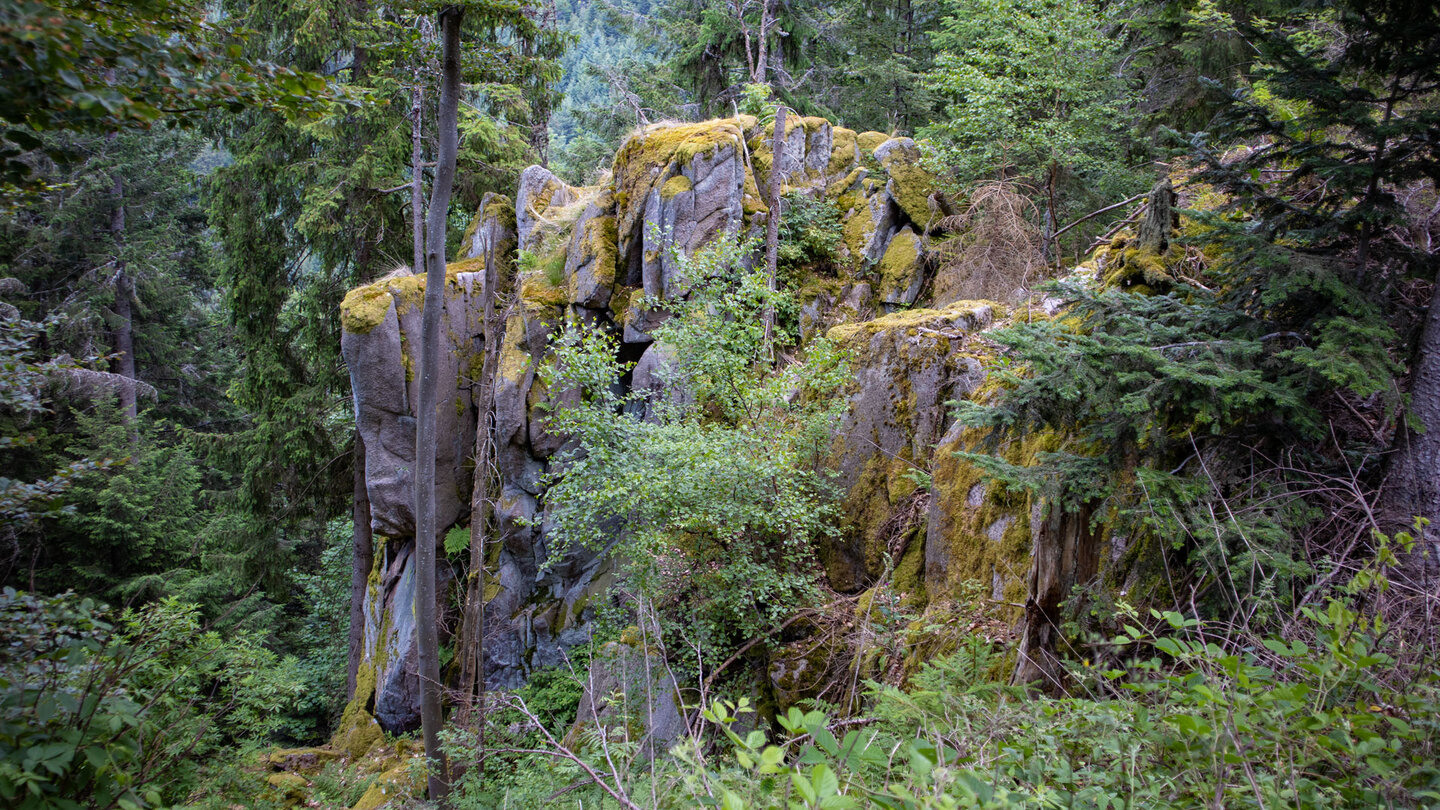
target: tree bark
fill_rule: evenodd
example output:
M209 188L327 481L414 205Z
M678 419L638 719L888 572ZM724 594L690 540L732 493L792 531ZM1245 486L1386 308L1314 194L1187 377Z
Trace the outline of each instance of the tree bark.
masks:
M787 110L783 104L777 105L772 143L772 160L769 180L768 199L769 210L767 218L765 249L769 291L773 294L777 287L778 259L778 231L781 209L782 171L781 167L784 157ZM767 300L764 315L763 354L768 363L773 360L773 336L775 316L773 301Z
M353 701L359 665L364 653L365 601L369 586L369 577L374 561L370 508L365 477L365 447L363 439L357 427L354 436L353 482L352 579L350 601L350 623L348 639L347 696Z
M412 93L412 171L411 194L412 222L412 273L420 273L425 267L425 241L423 185L423 92L419 66L416 67L413 78L415 83Z
M1428 518L1430 525L1421 532L1413 549L1408 553L1398 550L1399 566L1394 577L1402 588L1401 598L1423 598L1426 618L1432 619L1440 589L1440 276L1438 274L1413 365L1410 416L1419 429L1406 423L1398 433L1380 504L1383 531L1392 535L1401 531L1415 534L1413 526L1416 517Z
M112 180L112 195L116 204L111 214L110 229L116 253L114 283L116 325L113 338L116 355L116 372L127 381L119 386L118 392L121 411L130 432L130 441L132 448L138 445L138 412L133 333L134 328L133 309L134 287L122 255L125 237L124 181L117 171Z
M437 128L437 166L426 223L426 278L420 350L420 379L417 414L416 455L416 627L421 699L421 718L425 752L431 766L427 776L430 800L443 803L448 793L448 768L437 737L443 723L439 669L435 579L438 534L435 511L435 475L438 371L440 346L440 321L446 281L446 227L458 152L458 98L460 90L460 25L464 10L448 5L439 12L443 54Z
M1049 514L1034 545L1028 581L1028 593L1012 683L1019 685L1037 683L1049 693L1062 692L1063 667L1055 653L1061 639L1062 607L1076 585L1086 584L1097 575L1099 563L1099 537L1091 527L1092 508L1087 505L1074 512L1066 511L1059 502L1050 504Z
M773 7L773 0L761 0L761 18L754 74L753 81L758 84L767 84L768 50L768 43L769 29L772 25Z
M505 326L496 305L499 279L492 237L485 255L485 303L482 323L484 352L477 405L474 478L472 486L468 585L458 646L461 669L459 689L470 699L465 721L475 729L479 751L484 752L484 704L486 688L484 661L486 570L488 543L495 530L494 507L499 494L499 483L495 468L494 418L494 383Z

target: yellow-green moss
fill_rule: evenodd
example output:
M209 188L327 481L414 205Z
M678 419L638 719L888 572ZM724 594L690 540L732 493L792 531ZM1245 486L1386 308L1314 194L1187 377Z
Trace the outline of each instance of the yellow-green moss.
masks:
M623 285L616 285L612 293L609 304L609 309L615 316L617 322L621 321L630 306L632 298L639 289Z
M826 171L828 176L832 177L845 173L851 173L858 167L859 155L858 151L857 134L854 130L842 127L835 127L832 132L832 148Z
M377 283L352 290L343 299L340 310L342 326L344 330L353 334L366 334L383 321L394 300L388 288Z
M295 806L304 801L306 792L309 786L308 780L299 774L290 772L272 773L265 778L268 785L286 806Z
M808 116L801 118L801 123L807 133L812 133L817 132L830 125L828 119L816 116ZM790 128L787 125L787 135Z
M858 266L863 259L866 245L874 235L875 226L867 206L863 205L852 210L848 217L844 220L842 228L842 235L845 245L849 251L853 262Z
M513 200L508 196L496 194L492 197L490 202L481 212L484 217L496 220L501 224L511 229L516 228L516 220Z
M902 596L902 605L909 607L922 607L929 600L924 579L925 547L925 534L923 520L921 524L913 530L900 560L894 562L895 567L892 576L893 589Z
M490 202L480 209L471 220L462 238L461 245L468 250L479 227L485 220L493 220L512 231L516 228L514 204L510 198L503 195L495 194L489 197Z
M878 291L882 297L888 294L898 294L908 289L912 282L920 256L920 244L914 233L908 230L901 230L891 241L878 266L879 280Z
M365 706L374 690L375 668L368 662L362 665L362 669L368 668L368 681L363 698L358 676L357 681L356 697L347 704L337 729L330 742L331 747L354 759L358 759L366 755L375 745L381 742L383 736L379 723L370 715ZM384 643L383 637L380 643Z
M375 810L392 802L396 807L405 805L409 799L417 797L424 790L424 767L407 762L383 772L352 808L352 810Z
M529 369L531 358L529 353L524 348L523 343L526 326L524 316L517 314L510 317L507 322L497 369L498 375L503 379L516 384L522 382Z
M877 333L894 330L912 337L920 334L919 329L933 324L948 323L960 318L978 318L982 309L989 308L996 316L1004 311L1004 306L995 302L967 300L954 302L941 309L918 309L904 310L866 321L834 327L826 335L832 341L851 346L852 352L860 349L859 342L867 341ZM864 358L857 356L857 362L865 362Z
M1176 282L1169 269L1183 259L1183 249L1174 244L1165 254L1130 246L1125 238L1118 238L1113 241L1104 255L1105 272L1101 280L1104 287L1125 289L1134 292L1145 294L1164 293Z
M856 143L863 152L870 155L879 146L891 138L889 134L871 131L856 134Z
M340 310L342 327L352 334L366 334L383 321L392 302L396 306L397 315L402 315L422 305L427 281L424 273L387 277L351 290L342 301ZM473 258L450 263L446 267L447 290L456 285L459 274L483 270L483 259Z
M768 207L759 190L756 171L753 167L745 173L743 191L742 205L744 213L747 217L760 212L768 212Z
M864 177L864 169L856 167L847 174L831 183L826 188L826 195L836 200L837 209L843 214L848 211L858 209L864 205L864 196L857 188Z
M580 246L583 255L579 258L581 263L588 260L593 262L593 273L598 284L602 287L609 288L614 284L617 272L618 256L618 234L615 216L601 215L592 218L586 223ZM572 299L578 300L578 289L572 287L570 294ZM574 285L578 284L578 279L571 279L570 283Z
M554 285L545 275L536 273L521 279L520 297L522 301L534 308L544 308L563 307L569 303L569 297L565 288Z
M673 163L687 163L699 155L708 154L728 145L740 146L744 139L743 122L733 118L715 120L692 124L656 124L629 138L616 154L613 167L618 230L624 233L631 233L644 205L633 203L645 200L660 174L655 171Z
M891 148L885 155L883 165L886 172L893 181L893 193L898 204L910 219L920 228L926 228L937 215L931 211L930 196L936 189L936 177L920 166L920 153L913 149Z
M344 757L346 753L331 748L317 747L305 747L303 748L281 749L265 754L265 760L270 766L290 771L308 772L318 770L326 764Z
M944 544L947 590L965 581L982 583L987 594L997 572L1003 583L1002 600L1020 604L1026 597L1025 577L1029 569L1032 546L1031 517L1035 504L1031 495L1007 491L1003 486L986 483L980 469L956 455L957 451L978 449L986 433L981 429L963 431L957 441L937 447L932 475L935 521L931 539ZM1010 464L1036 466L1042 453L1054 452L1062 446L1062 436L1054 431L1040 431L1003 445L999 454Z
M693 184L690 179L682 174L679 174L669 179L661 188L661 195L662 199L669 200L681 193L689 191L693 188Z

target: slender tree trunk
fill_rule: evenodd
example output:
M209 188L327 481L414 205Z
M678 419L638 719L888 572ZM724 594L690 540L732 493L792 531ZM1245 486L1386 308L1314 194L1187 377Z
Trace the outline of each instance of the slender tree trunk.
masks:
M438 653L435 576L438 532L435 511L435 478L437 399L440 341L440 323L446 280L446 228L458 147L458 98L460 90L460 24L464 12L458 6L445 6L439 13L443 53L437 129L437 165L426 224L426 280L420 350L420 379L417 414L416 487L416 629L421 688L421 719L426 757L431 764L428 781L430 800L443 803L448 793L448 769L437 738L443 721Z
M116 372L126 380L119 387L119 398L122 414L129 428L132 448L138 444L138 412L133 332L133 309L134 287L122 255L125 238L124 182L118 171L112 179L112 195L116 203L111 215L110 230L116 251L114 284L116 325L114 332L114 348L117 355Z
M778 230L781 213L782 166L786 140L785 136L787 109L783 104L777 105L772 143L772 161L769 182L767 223L765 249L769 291L773 294L777 287L778 259ZM767 301L763 316L764 320L763 350L766 361L773 361L773 336L775 316L773 302Z
M412 93L412 172L411 195L412 221L412 273L421 273L425 267L425 211L423 195L423 91L421 84L420 68L416 67L413 78L415 82Z
M1043 235L1045 250L1045 257L1047 264L1058 265L1059 258L1056 233L1059 227L1055 188L1057 180L1058 166L1053 161L1047 169L1046 182L1047 199Z
M494 384L501 344L504 338L504 324L496 305L499 281L492 237L485 256L485 303L482 323L484 351L477 408L478 412L471 508L469 576L459 648L461 661L461 691L470 697L470 712L466 720L476 731L483 764L484 739L484 705L486 689L484 659L486 568L489 540L495 534L494 506L499 494L499 484L495 470L494 418Z
M1438 274L1413 365L1410 416L1420 427L1418 431L1405 424L1398 434L1381 498L1380 510L1384 530L1391 534L1403 531L1414 534L1413 523L1417 517L1427 518L1431 524L1420 533L1414 548L1408 553L1399 552L1400 564L1395 578L1400 582L1402 599L1422 598L1427 626L1432 627L1437 600L1440 596L1440 276Z
M350 623L348 639L347 694L350 700L354 698L358 669L364 653L365 602L369 586L369 577L374 561L370 508L365 475L365 447L363 439L357 427L354 436L353 482L352 579L350 598Z
M764 85L767 81L768 51L768 37L772 14L772 0L761 0L761 19L754 74L753 78L755 83Z

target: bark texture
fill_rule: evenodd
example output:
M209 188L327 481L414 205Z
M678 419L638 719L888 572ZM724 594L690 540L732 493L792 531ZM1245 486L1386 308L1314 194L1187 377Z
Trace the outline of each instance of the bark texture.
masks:
M1087 583L1097 576L1100 556L1100 537L1091 525L1092 508L1084 507L1074 512L1066 511L1059 503L1050 505L1050 513L1042 525L1034 546L1019 648L1012 682L1018 684L1037 683L1047 691L1060 692L1062 669L1056 654L1056 647L1062 636L1062 606L1075 586Z
M1408 553L1402 553L1396 578L1404 596L1424 598L1426 617L1430 618L1440 592L1440 277L1437 278L1412 368L1410 417L1413 425L1406 425L1398 434L1381 500L1381 513L1384 531L1392 535L1402 531L1414 534L1413 525L1417 517L1427 518L1431 523L1418 537L1414 548Z
M365 480L365 448L363 439L358 428L354 435L353 482L352 581L350 592L350 624L348 633L347 698L353 700L359 665L364 653L365 602L374 558L369 501Z
M432 764L427 776L430 800L442 803L448 792L448 772L437 734L443 724L435 591L437 535L435 508L437 394L440 344L440 323L446 280L446 225L455 172L458 146L457 114L460 85L460 25L463 13L459 7L447 6L439 14L443 52L437 128L437 166L426 223L426 286L422 319L420 386L417 411L416 492L416 577L415 614L421 698L421 719L426 757Z

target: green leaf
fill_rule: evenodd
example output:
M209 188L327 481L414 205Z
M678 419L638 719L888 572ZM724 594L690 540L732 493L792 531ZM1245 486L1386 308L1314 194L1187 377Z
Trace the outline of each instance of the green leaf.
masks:
M468 550L470 543L470 528L456 526L448 530L444 539L444 549L447 554L456 554Z

